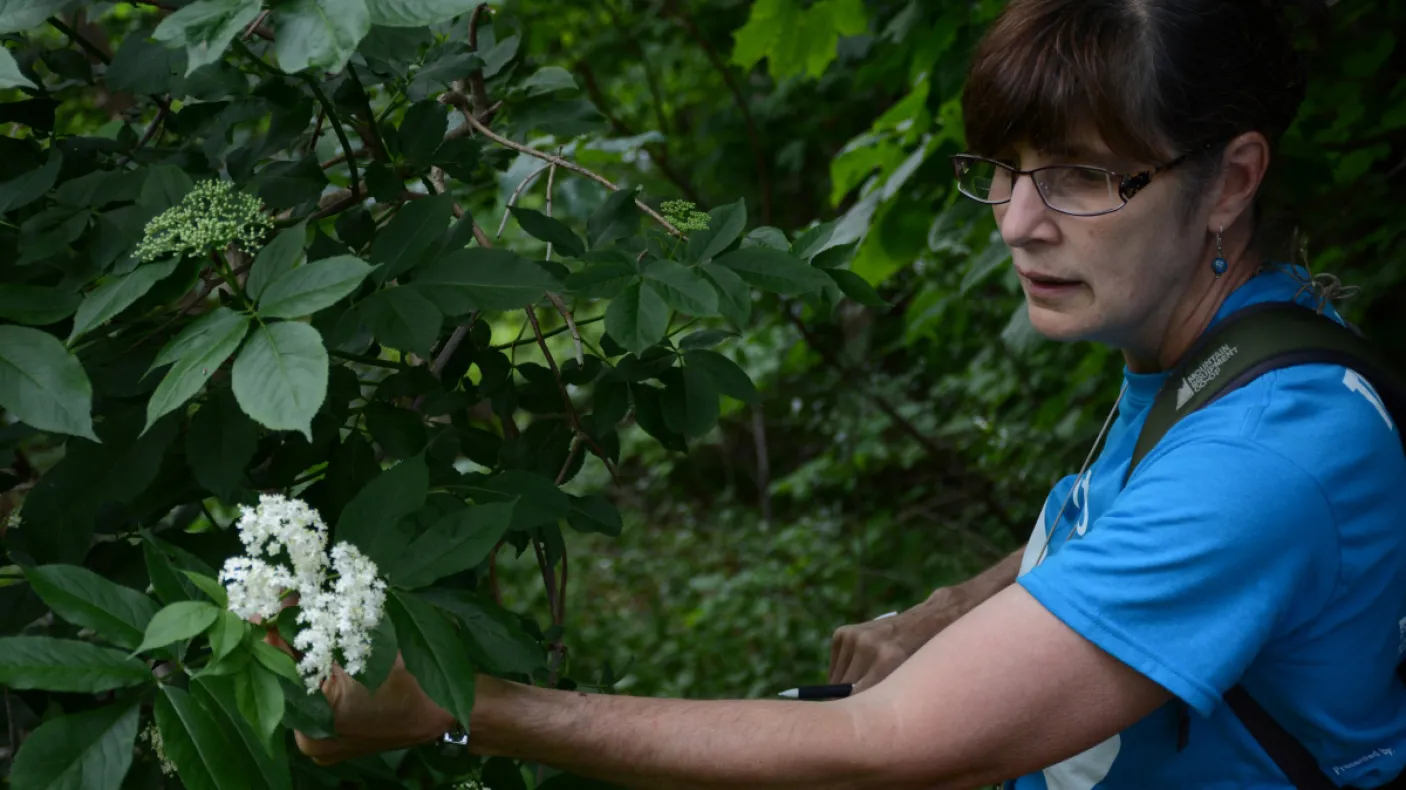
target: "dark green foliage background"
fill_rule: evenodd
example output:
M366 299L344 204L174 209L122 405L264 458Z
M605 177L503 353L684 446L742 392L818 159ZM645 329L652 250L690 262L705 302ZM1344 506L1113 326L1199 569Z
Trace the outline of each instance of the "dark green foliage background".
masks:
M185 54L145 39L170 11L149 4L49 2L5 43L33 88L0 92L0 325L35 327L74 352L91 382L99 445L9 421L0 432L4 512L20 509L22 524L2 534L0 634L121 642L62 611L22 568L76 562L161 604L205 597L181 570L211 574L236 546L232 506L262 490L299 491L342 533L379 543L398 594L390 615L403 652L437 643L477 669L533 681L692 697L760 696L824 677L833 628L910 605L998 559L1024 539L1049 485L1078 466L1116 392L1121 358L1101 346L1050 344L1032 333L990 213L955 196L946 157L963 149L959 95L969 52L1002 2L928 3L915 0L505 1L483 17L470 48L468 3L422 0L398 5L446 14L429 25L375 26L357 46L296 27L312 11L352 0L279 2L246 41L249 3L209 1L241 10L237 44L214 64L186 76ZM1312 79L1303 111L1283 142L1264 200L1272 252L1363 287L1344 309L1395 354L1405 350L1406 261L1399 195L1406 173L1406 51L1397 46L1403 4L1342 0L1326 10L1291 7ZM216 362L207 387L142 433L161 371L143 375L162 346L192 321L192 297L240 311L244 303L217 284L252 261L187 259L126 307L70 339L81 300L139 268L127 257L146 220L220 169L279 213L280 232L306 218L307 261L349 254L380 267L320 308L284 317L313 328L333 354L321 408L261 428L231 392L232 361ZM7 688L1 749L61 716L120 741L151 722L205 710L228 736L259 725L259 704L213 680L92 693ZM423 748L322 771L294 756L281 729L258 775L291 761L295 785L448 786L479 774L491 787L565 787L576 779L506 762L444 761ZM472 73L483 73L494 132L585 167L627 190L617 193L561 168L539 173L497 235L514 190L545 163L475 135L444 135L461 122L437 98L473 102ZM650 207L681 197L712 213L712 228L679 243L629 205L631 189ZM488 518L443 519L517 497L505 544L491 562L474 545ZM440 534L469 562L436 581L403 558L441 545ZM740 280L697 268L708 238L727 229ZM174 786L141 742L122 787ZM587 365L579 368L570 331L542 291L560 292L581 328ZM354 175L376 202L337 201L352 183L343 144L368 151ZM281 725L316 727L317 706L289 695ZM528 301L573 404L570 410L521 306ZM499 287L446 287L473 266L495 271ZM456 329L472 326L437 378L427 369ZM476 220L496 250L483 252L452 203ZM345 144L324 116L329 103L345 122ZM442 169L448 197L404 197L434 190ZM448 697L464 691L449 677L438 682ZM423 459L425 481L405 481Z

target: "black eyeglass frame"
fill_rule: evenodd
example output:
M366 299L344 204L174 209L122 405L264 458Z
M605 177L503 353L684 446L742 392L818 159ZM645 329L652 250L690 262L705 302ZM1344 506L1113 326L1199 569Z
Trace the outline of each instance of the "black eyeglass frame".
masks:
M1010 202L1011 197L1001 200L992 200L980 198L961 189L961 169L964 162L984 162L1005 170L1011 174L1011 189L1013 194L1016 181L1022 175L1029 175L1044 205L1051 210L1070 216L1083 217L1102 216L1119 210L1126 206L1129 200L1148 185L1156 175L1163 173L1182 163L1194 155L1214 147L1215 141L1198 147L1156 167L1129 175L1098 166L1067 164L1049 165L1027 170L1022 170L996 160L972 154L957 154L950 157L954 167L954 176L957 180L958 190L964 195L985 205L1000 205ZM1070 212L1051 206L1036 175L1047 169L1072 169L1096 171L1115 178L1119 181L1118 193L1122 203L1115 207L1101 211L1085 214Z

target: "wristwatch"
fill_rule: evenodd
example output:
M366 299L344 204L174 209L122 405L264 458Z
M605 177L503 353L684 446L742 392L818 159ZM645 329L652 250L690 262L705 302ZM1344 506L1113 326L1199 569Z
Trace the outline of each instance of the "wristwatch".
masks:
M458 721L454 721L447 732L442 736L437 745L439 754L445 757L451 758L458 757L467 752L470 740L470 733Z

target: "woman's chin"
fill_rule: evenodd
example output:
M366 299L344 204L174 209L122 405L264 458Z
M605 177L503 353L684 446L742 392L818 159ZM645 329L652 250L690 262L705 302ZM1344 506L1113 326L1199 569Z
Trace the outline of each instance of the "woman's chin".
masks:
M1093 330L1079 313L1053 310L1026 302L1031 324L1035 331L1047 339L1059 342L1072 342L1086 339Z

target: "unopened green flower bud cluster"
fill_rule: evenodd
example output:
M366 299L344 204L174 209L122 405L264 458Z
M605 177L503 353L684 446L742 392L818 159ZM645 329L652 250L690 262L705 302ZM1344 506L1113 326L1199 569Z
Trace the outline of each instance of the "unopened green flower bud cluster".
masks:
M258 198L235 190L230 183L218 180L208 180L199 183L177 204L154 218L146 225L143 238L134 253L141 262L170 257L202 257L213 251L222 251L235 242L246 252L256 251L273 225L271 220L263 211L262 203Z
M671 200L661 203L660 210L663 215L682 232L686 233L707 230L710 218L707 213L696 210L695 204L689 201L681 200Z

